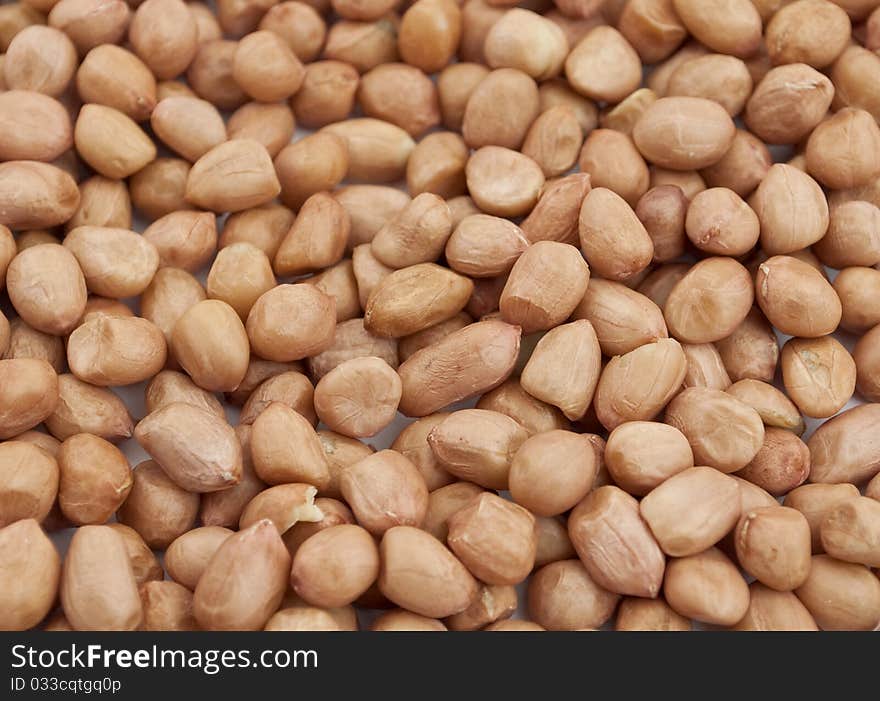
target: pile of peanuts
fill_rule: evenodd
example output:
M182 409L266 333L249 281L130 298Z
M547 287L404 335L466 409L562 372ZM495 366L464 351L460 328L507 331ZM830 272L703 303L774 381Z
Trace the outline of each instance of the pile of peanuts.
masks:
M0 565L0 630L688 630L696 626L754 630L876 629L880 614L880 0L230 0L22 0L0 6Z

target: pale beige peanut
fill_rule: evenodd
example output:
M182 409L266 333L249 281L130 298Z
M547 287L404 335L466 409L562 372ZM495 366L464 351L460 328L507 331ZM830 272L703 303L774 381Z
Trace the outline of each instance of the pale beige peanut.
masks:
M296 275L325 268L338 262L342 257L348 242L351 224L349 216L346 211L333 197L326 193L316 193L308 198L302 205L295 221L286 235L282 240L275 256L273 266L276 273L283 276Z
M809 575L811 550L810 543L810 527L805 517L797 510L782 506L746 510L738 522L734 535L737 558L743 568L760 582L777 591L791 591L802 585Z
M877 548L880 541L880 502L867 496L841 501L826 511L819 528L820 536L823 548L831 556L847 562L853 562L875 567L880 559Z
M618 102L635 90L641 81L641 62L637 53L625 38L615 28L608 26L599 26L592 30L572 48L565 61L565 73L571 86L578 92L594 100L613 103Z
M77 529L72 539L63 565L60 589L60 597L65 616L75 630L134 630L140 625L142 618L142 608L132 568L122 537L108 526L90 525Z
M877 419L878 413L878 406L874 404L868 404L847 410L827 421L815 431L808 441L811 457L811 467L810 478L812 482L827 483L851 482L857 484L873 477L880 469L880 448L875 431L870 428Z
M880 352L878 354L880 334L877 326L863 336L856 345L853 351L853 357L857 370L857 381L856 385L859 393L868 400L873 401L880 399L880 382L878 382L878 368L880 368Z
M494 389L511 374L518 355L521 329L501 321L491 320L472 324L449 335L416 353L397 369L404 387L400 407L402 413L412 416L424 416L462 399ZM436 382L441 367L443 383ZM473 353L476 348L480 349L479 356Z
M0 529L23 519L32 519L39 523L45 521L55 503L59 482L59 468L55 457L36 444L32 444L20 439L0 443L0 505L2 512L0 519Z
M510 67L522 70L537 80L544 80L554 77L561 72L569 47L563 31L556 25L545 17L525 9L514 8L508 11L490 28L485 40L484 49L487 62L493 68Z
M805 416L827 418L837 413L851 398L856 385L856 364L853 358L842 344L830 335L813 339L792 338L783 346L781 358L783 381L787 393Z
M128 36L134 50L159 79L174 79L187 68L197 52L199 39L198 25L196 19L190 12L190 6L178 0L147 0L139 5L132 18Z
M692 629L690 620L675 612L662 598L654 599L646 599L635 597L627 597L622 600L618 610L614 630L619 631L688 631Z
M550 177L564 174L574 165L583 140L583 135L574 110L567 105L558 105L541 113L529 129L522 147L523 153L540 165L545 176Z
M360 306L366 308L370 295L383 279L392 273L393 269L381 263L373 254L370 243L357 245L352 252L352 273L355 278Z
M737 57L721 54L709 54L698 57L679 66L670 76L667 95L672 96L685 96L706 98L720 103L732 117L741 112L752 92L753 81L745 62Z
M615 593L653 598L657 596L663 580L665 557L648 526L639 514L639 506L636 500L618 487L603 486L588 495L574 509L568 518L568 532L575 549L591 577L601 586Z
M154 245L138 234L124 228L81 226L70 231L64 240L64 246L74 254L83 272L87 286L92 293L114 298L126 298L140 295L152 280L159 265L159 255Z
M604 461L615 483L635 496L644 496L673 476L693 466L693 453L686 437L678 429L663 423L641 421L631 421L619 425L610 433L604 452Z
M226 539L233 534L232 530L216 526L204 526L187 532L177 538L167 547L164 558L164 563L170 577L190 590L194 592L200 578L212 556Z
M84 54L93 47L105 43L113 44L121 40L125 34L131 15L131 9L123 2L115 0L105 3L92 0L65 0L53 6L48 18L49 26L62 30L68 35L76 46L80 54Z
M461 127L462 136L469 147L475 149L487 146L494 146L517 150L521 147L531 124L539 114L539 94L535 81L523 71L513 68L500 68L491 72L474 87L467 100Z
M262 143L247 139L226 141L214 147L199 158L193 166L187 178L185 196L187 201L203 209L221 212L226 211L235 212L267 203L280 193L281 188L269 155Z
M475 498L449 518L449 531L447 539L449 546L471 573L488 584L515 584L524 580L533 567L537 542L534 518L526 509L493 494L486 492Z
M242 475L240 481L230 488L205 494L201 497L199 507L199 517L203 525L231 528L238 524L242 512L251 499L265 489L266 485L255 472L251 453L250 438L252 431L251 425L240 425L234 429L242 449Z
M45 360L25 358L0 360L0 378L3 388L0 394L0 438L7 439L36 426L51 415L55 410L59 402L58 381L56 372Z
M372 254L381 262L393 268L401 268L420 263L430 262L438 258L443 250L452 231L451 212L443 199L431 193L423 193L418 195L381 228L377 232L371 243Z
M655 342L646 344L621 356L616 356L605 366L599 380L594 398L594 404L597 417L604 427L610 430L627 421L649 420L656 416L679 391L686 372L686 359L679 343L672 339L661 339Z
M482 409L465 409L451 413L431 430L426 439L434 455L444 469L459 478L492 489L504 489L508 487L511 464L515 454L528 437L527 431L513 419L498 412Z
M141 585L139 589L143 610L143 621L140 629L148 631L194 631L199 629L192 612L193 593L175 582L167 581L152 581Z
M157 137L173 150L191 162L195 162L213 148L226 140L226 129L219 111L209 102L195 97L178 96L162 99L156 106L150 116L150 124Z
M485 491L480 487L469 482L453 482L434 490L429 493L428 507L422 527L426 531L443 543L446 543L449 527L449 519L459 510Z
M715 51L742 57L749 57L758 47L761 39L762 21L757 9L749 0L735 0L731 2L720 0L701 2L697 0L674 0L673 4L675 11L682 23L695 38Z
M842 314L841 303L834 289L821 273L807 263L790 256L774 256L761 264L755 276L755 293L756 301L771 323L783 333L804 338L815 338L832 333L838 327Z
M77 227L85 225L130 229L132 225L132 207L131 198L126 183L96 175L80 183L80 204L76 212L64 226L70 231Z
M111 107L90 103L81 109L74 128L74 140L78 154L98 172L108 178L124 178L134 174L156 158L156 147L144 131L127 115Z
M58 500L62 513L76 525L94 524L99 525L105 523L127 498L133 483L128 461L120 450L102 438L82 432L68 438L62 443L58 453L58 465L60 474Z
M379 337L366 328L364 319L355 318L342 322L337 325L333 343L330 347L318 354L308 359L309 375L317 382L339 365L349 360L365 357L378 357L395 370L399 364L398 343L396 339Z
M31 90L56 97L62 94L70 83L77 66L77 58L76 49L69 37L63 32L55 28L42 25L31 25L24 28L13 37L6 50L6 59L3 63L3 77L8 90Z
M271 521L281 535L300 522L319 522L324 514L313 504L317 489L313 486L300 483L288 483L267 488L256 495L247 503L241 514L238 525L241 531L265 519Z
M871 266L880 261L880 208L870 202L856 200L838 204L831 208L829 226L823 238L814 244L813 249L822 262L831 267L842 269L851 266Z
M431 493L454 481L454 477L446 471L434 453L427 439L433 428L447 418L447 413L439 412L416 420L399 432L390 447L405 456L414 464L425 480L426 485Z
M210 630L257 630L262 628L279 605L286 589L291 559L275 527L266 519L226 539L213 556L199 579L194 595L193 606L196 619L202 628Z
M579 320L552 328L539 340L521 373L521 382L524 389L538 399L560 408L568 419L575 420L582 418L590 407L601 372L601 349L593 326L586 320Z
M773 164L749 201L758 217L761 229L760 238L761 246L768 255L788 254L806 247L822 239L829 226L829 209L824 195L818 183L807 174L787 164Z
M218 300L230 306L244 322L257 299L264 293L276 285L276 280L269 259L264 252L252 244L243 242L232 244L221 249L218 253L207 276L206 289L209 298Z
M653 256L655 261L665 263L678 257L684 252L686 242L685 231L685 223L688 206L688 200L678 186L665 185L649 189L640 199L635 208L635 213L645 228L653 244Z
M771 61L774 65L802 62L818 68L828 67L843 51L850 40L851 24L846 11L837 4L808 0L799 0L784 4L769 20L765 29L765 40Z
M165 366L167 351L165 339L160 329L150 321L139 317L113 317L101 314L91 316L72 333L68 339L67 358L71 371L78 379L100 386L119 386L132 384L149 379Z
M761 417L766 426L787 429L792 431L799 435L803 433L805 429L804 420L795 404L781 391L769 383L747 378L739 381L726 388L727 392L746 404L754 408Z
M695 464L713 467L725 473L734 472L746 466L760 450L764 437L764 426L757 411L724 392L700 387L691 387L683 391L671 401L667 409L665 421L679 430L687 437L693 451Z
M818 627L811 615L793 592L778 592L756 581L750 585L750 603L746 615L734 626L733 630L748 631L817 631Z
M672 608L685 617L717 625L734 625L745 615L749 604L749 591L746 583L733 563L718 548L710 548L704 552L668 561L664 583L664 595Z
M510 585L485 585L481 587L478 595L467 609L448 618L446 622L450 630L477 630L495 622L509 619L515 612L517 608L517 594L515 588Z
M227 120L226 131L228 139L252 139L263 145L271 157L275 158L283 148L291 142L295 131L295 119L291 108L285 103L271 103L249 102L237 109Z
M258 387L267 380L289 372L301 375L304 368L300 362L282 362L268 361L252 356L250 360L245 378L235 392L226 394L226 400L235 405L241 405L245 404ZM299 382L289 383L283 382L281 386L285 389L279 393L267 393L265 397L285 396L300 397ZM251 420L263 409L267 403L255 398L256 405L259 410L249 412ZM311 397L303 402L303 406L308 406Z
M509 379L495 389L483 395L477 404L476 408L497 411L512 418L524 428L530 435L556 429L568 429L570 424L559 409L537 399L525 391L517 379Z
M631 138L633 128L646 109L658 99L658 95L650 88L639 88L629 95L616 105L607 107L600 113L599 125L604 129L617 131Z
M723 390L728 389L732 383L724 366L720 355L714 345L710 343L702 344L683 344L682 347L687 360L687 371L684 383L684 387L699 386Z
M520 228L508 220L483 214L474 214L465 217L455 228L446 243L445 256L450 267L457 272L473 277L492 277L508 273L519 257L527 248L529 243Z
M0 570L0 600L2 604L0 619L0 629L7 631L24 631L33 627L48 614L56 600L61 569L61 561L55 548L34 519L22 519L0 529L0 551L4 565Z
M77 71L76 80L77 91L83 102L104 105L118 110L138 123L147 120L156 105L156 80L149 68L133 53L121 47L111 44L95 46L87 53Z
M710 188L696 195L688 206L685 228L688 237L695 246L701 250L714 255L740 256L749 252L758 241L760 230L759 219L753 210L734 192L725 188Z
M536 571L529 583L527 595L528 614L536 623L548 630L580 630L586 628L597 628L610 619L620 599L619 595L609 592L592 579L581 562L575 558L551 563Z
M247 318L246 329L253 351L265 359L283 362L301 359L318 353L331 344L336 323L335 301L312 285L296 284L285 284L271 289L259 297L253 306Z
M468 62L463 60L442 68L437 80L438 96L444 126L453 130L460 131L469 98L478 85L489 73L489 69L481 63Z
M294 213L282 205L272 203L230 214L227 218L219 242L221 248L237 242L245 242L253 244L271 258L275 255L282 239L289 230L295 218Z
M301 482L313 485L319 489L325 489L330 483L330 474L326 457L311 422L289 406L274 400L253 421L250 439L250 450L256 475L269 484L282 484L290 482Z
M878 175L877 156L880 151L880 129L871 114L864 110L845 107L819 124L812 132L805 149L807 171L825 186L836 189L856 187L866 184Z
M277 102L291 97L301 86L304 76L304 69L301 62L283 39L273 32L265 30L260 30L248 34L240 40L234 54L231 75L240 88L251 97L262 102Z
M141 312L145 318L151 321L162 330L167 342L170 342L175 323L188 309L206 298L205 290L196 278L184 270L177 268L164 267L157 271L151 283L141 296Z
M375 118L354 118L328 125L322 130L337 135L347 143L349 157L348 178L369 183L377 183L392 182L404 177L408 158L416 144L408 133L396 125Z
M868 568L861 565L839 561L827 555L814 555L812 561L808 578L795 592L822 630L873 630L880 619L880 581Z
M6 275L6 288L13 306L28 325L40 331L55 335L64 335L73 330L83 313L86 301L86 284L81 268L70 251L56 244L44 244L24 250L11 260Z
M379 357L361 357L345 361L326 374L316 385L314 398L317 415L330 429L351 437L365 437L374 435L389 425L396 415L402 391L401 380L393 368Z
M224 302L217 300L204 300L190 307L175 323L171 338L171 350L175 358L192 378L195 384L209 391L233 391L239 386L247 371L250 349L245 328L235 310Z
M717 543L734 525L739 518L741 509L739 487L735 481L717 470L709 467L690 467L670 477L646 495L640 505L640 512L663 551L670 556L681 557L697 554Z
M336 301L336 314L337 324L359 317L363 312L359 295L358 282L354 273L353 258L344 258L339 262L324 271L306 279L307 284L313 284L320 290Z
M509 487L513 500L538 516L551 516L563 513L579 502L591 488L598 472L598 462L588 438L566 431L554 430L532 436L522 444L511 462L509 476Z
M636 124L633 131L633 138L639 150L646 159L658 166L675 170L696 170L710 166L718 162L729 148L735 136L736 131L734 123L723 107L713 101L698 97L665 97L658 100L648 108Z
M585 295L572 314L573 319L585 319L591 322L597 335L603 353L609 356L624 355L642 346L667 337L668 333L662 311L650 298L620 283L593 277L590 281Z
M671 335L684 342L691 343L704 343L717 341L730 335L745 318L752 306L755 295L751 277L744 267L731 258L721 257L711 257L703 260L694 266L675 286L671 292L664 308L664 315Z
M379 573L379 550L371 535L361 527L353 525L340 525L325 529L305 541L296 552L291 572L291 584L298 595L311 604L330 608L348 605L360 596L377 578Z
M161 266L182 269L188 272L196 272L209 262L217 248L218 238L215 215L211 212L195 211L175 211L160 217L145 229L143 236L155 245L159 252Z
M449 199L466 194L464 170L469 151L461 136L453 132L436 132L426 136L418 142L407 162L406 180L409 192L416 196L425 192L433 193L445 199Z
M152 461L147 461L135 467L131 474L131 489L124 503L117 512L117 524L110 524L115 528L121 528L120 533L127 542L133 540L132 532L141 543L137 550L153 548L160 549L166 548L173 540L193 527L197 517L200 497L184 490L171 481L158 464ZM130 553L135 547L129 542L129 551L133 564L136 560Z
M436 85L420 69L401 63L392 62L376 66L363 75L359 84L357 98L360 106L366 116L387 121L400 127L412 136L417 137L440 123L441 119Z
M44 422L50 433L58 439L63 440L77 433L89 433L111 441L126 439L132 435L134 423L124 402L112 391L83 382L71 374L58 375L59 402L54 411Z
M355 518L351 510L340 501L325 497L315 499L314 507L320 510L322 516L319 521L300 521L295 524L282 535L286 547L293 558L304 543L314 535L324 530L335 526L355 523Z
M653 243L646 230L627 202L619 195L603 186L591 190L584 199L579 212L579 229L580 247L591 267L603 278L616 281L624 281L645 269L653 258Z
M459 613L468 607L478 593L478 584L461 562L440 542L427 533L416 528L405 526L400 526L391 529L385 534L380 545L381 566L378 581L379 589L391 601L419 615L435 618L441 618Z
M420 526L425 517L428 501L428 491L422 476L409 460L395 451L383 450L365 458L344 470L340 476L340 486L342 494L357 518L359 523L374 535L380 536L395 526Z
M578 164L581 171L590 175L592 187L608 188L625 200L631 207L635 206L638 200L648 189L650 177L648 167L629 135L612 129L603 128L592 131L585 141L578 157Z
M208 410L179 402L170 404L149 415L137 424L134 437L179 486L194 492L210 492L232 486L240 480L242 469L242 450L234 431L224 420Z
M473 284L469 279L432 263L422 263L394 271L378 283L369 295L365 308L364 325L369 331L379 336L396 338L411 335L453 317L464 308L473 290Z
M513 217L525 215L534 207L538 200L544 183L544 176L538 164L529 157L506 148L491 145L484 146L471 155L466 167L466 175L468 188L474 201L483 212L498 216Z
M298 122L307 127L316 128L344 119L352 112L359 79L358 70L352 65L340 60L321 60L306 65L304 77L300 88L290 101Z
M0 137L0 154L4 161L19 160L27 160L51 162L73 146L73 136L70 117L60 102L42 93L23 90L8 90L0 94L0 126L2 130Z
M727 337L715 342L717 348L730 378L735 382L745 379L750 379L771 382L774 377L779 357L779 346L774 330L758 307L753 306L741 323Z
M859 491L854 485L847 483L839 484L806 484L793 489L785 498L784 505L798 510L805 516L810 527L811 533L812 553L820 553L824 551L821 539L821 524L826 514L834 507L846 501L859 497Z
M716 164L702 170L701 174L709 187L725 187L744 198L751 194L764 178L772 165L771 153L765 143L749 131L738 129L731 146L725 155Z
M579 212L584 198L590 189L590 175L582 173L574 173L546 183L542 190L538 201L530 213L521 224L522 231L529 241L550 240L574 244L578 243Z
M318 132L284 147L275 157L274 163L281 186L281 199L287 205L297 209L311 196L319 192L331 189L343 179L349 167L348 147L346 141L334 134L327 132Z
M414 4L404 13L398 32L398 44L402 59L429 74L438 71L448 64L455 52L464 28L462 14L457 3L446 0L423 0Z
M506 322L519 325L525 333L550 329L566 319L573 311L586 292L590 274L589 267L577 250L568 244L551 241L539 241L523 252L514 264L501 295L500 304L501 315Z
M57 372L63 372L66 368L66 355L62 337L48 334L37 330L28 325L22 318L18 317L10 321L8 346L4 354L4 359L34 359L45 360Z

